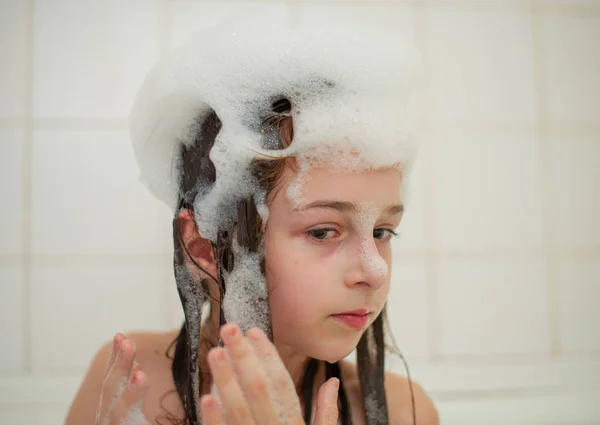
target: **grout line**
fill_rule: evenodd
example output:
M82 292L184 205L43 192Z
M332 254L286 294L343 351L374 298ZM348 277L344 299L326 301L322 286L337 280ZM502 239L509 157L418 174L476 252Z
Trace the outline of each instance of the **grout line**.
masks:
M34 99L33 94L34 79L33 75L34 57L34 20L35 0L29 0L26 7L25 26L26 53L24 66L26 75L23 95L25 99L25 116L24 120L25 134L23 142L22 185L22 232L23 254L22 269L23 273L22 282L22 294L23 298L22 311L23 328L22 332L23 338L23 364L25 373L32 373L32 343L33 339L32 326L32 276L31 263L32 241L32 186L33 136L32 120Z
M561 352L561 345L559 327L560 321L558 287L557 262L560 257L554 249L555 243L554 225L556 218L552 205L553 196L550 182L551 172L551 152L548 126L547 95L544 82L544 68L542 57L543 42L542 37L541 17L535 13L536 7L535 2L532 0L531 6L532 47L534 88L536 95L538 117L537 124L537 135L540 152L542 209L542 217L544 232L544 251L547 275L546 280L547 303L548 313L547 322L548 330L549 354L552 359L556 358Z

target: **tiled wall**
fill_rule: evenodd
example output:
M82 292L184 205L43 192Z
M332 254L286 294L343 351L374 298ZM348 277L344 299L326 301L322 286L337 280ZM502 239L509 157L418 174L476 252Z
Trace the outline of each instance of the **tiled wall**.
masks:
M600 1L417 0L413 1L263 1L259 2L136 0L2 0L0 7L0 319L0 424L58 424L95 350L116 332L138 329L168 329L179 324L182 317L171 274L170 213L139 184L128 138L127 115L135 92L148 68L159 55L194 31L241 7L259 7L292 24L330 11L381 25L404 26L423 52L425 85L419 128L424 142L400 241L396 246L390 313L395 334L414 374L438 404L444 424L600 424L600 195ZM390 366L402 373L399 361Z

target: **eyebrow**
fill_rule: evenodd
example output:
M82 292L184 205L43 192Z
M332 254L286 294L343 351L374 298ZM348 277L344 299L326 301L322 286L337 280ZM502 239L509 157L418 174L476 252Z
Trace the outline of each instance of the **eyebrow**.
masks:
M358 207L353 203L342 201L322 200L318 200L301 207L293 209L293 212L301 212L301 211L313 208L326 208L333 209L342 213L354 213L358 211ZM404 204L398 204L396 205L391 205L385 208L382 215L388 216L395 215L404 212Z

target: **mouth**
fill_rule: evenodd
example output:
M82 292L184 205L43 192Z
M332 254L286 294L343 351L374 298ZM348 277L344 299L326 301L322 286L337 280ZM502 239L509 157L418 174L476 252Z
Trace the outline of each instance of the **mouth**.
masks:
M360 309L336 314L331 315L340 322L351 328L356 329L361 329L365 327L368 322L369 316L371 313L371 311L364 309Z

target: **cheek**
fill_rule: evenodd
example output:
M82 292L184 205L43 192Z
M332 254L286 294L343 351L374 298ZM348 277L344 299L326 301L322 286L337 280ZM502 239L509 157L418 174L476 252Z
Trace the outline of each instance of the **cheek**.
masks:
M336 295L326 288L332 288L331 282L336 282L331 267L327 267L327 262L316 262L308 256L302 255L295 250L292 243L287 244L280 241L277 245L273 244L269 246L265 245L267 283L269 290L269 298L272 320L276 324L300 324L312 321L327 312L327 304Z
M298 318L309 317L316 307L319 301L315 299L315 294L320 294L323 280L327 279L314 265L297 260L287 260L278 262L273 261L267 264L266 275L272 314L283 315L292 315Z

